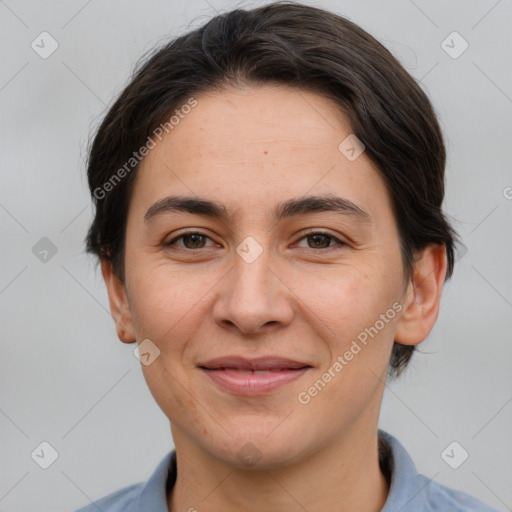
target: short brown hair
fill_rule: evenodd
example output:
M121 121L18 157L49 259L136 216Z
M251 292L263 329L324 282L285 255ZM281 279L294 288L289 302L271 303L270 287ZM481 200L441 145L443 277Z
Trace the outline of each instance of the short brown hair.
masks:
M110 261L118 278L124 283L124 249L127 214L138 164L132 153L144 145L151 133L192 96L204 91L220 90L227 85L255 85L271 82L291 85L319 93L331 99L349 122L353 133L364 143L366 155L376 164L384 179L391 197L399 233L405 274L411 276L415 253L430 243L445 244L447 256L447 279L453 271L456 235L442 212L444 192L445 147L441 130L432 105L418 84L384 46L360 27L342 16L318 8L284 0L250 10L238 9L216 16L201 27L175 39L155 51L137 67L130 82L106 114L90 147L88 162L88 181L95 207L95 215L86 238L86 250ZM412 356L415 346L404 346L395 342L390 363L390 375L399 375ZM113 186L103 187L121 167L126 170Z

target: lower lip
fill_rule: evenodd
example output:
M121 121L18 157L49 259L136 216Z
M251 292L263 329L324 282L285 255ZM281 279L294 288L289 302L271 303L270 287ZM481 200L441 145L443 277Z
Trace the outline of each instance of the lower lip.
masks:
M292 382L304 374L310 367L298 369L287 369L265 374L252 373L250 374L231 369L219 370L210 370L199 368L223 389L235 394L250 396L265 394L274 390L285 384Z

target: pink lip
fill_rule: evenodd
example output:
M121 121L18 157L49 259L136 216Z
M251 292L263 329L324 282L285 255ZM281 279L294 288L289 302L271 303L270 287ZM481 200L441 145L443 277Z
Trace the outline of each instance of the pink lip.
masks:
M270 370L268 374L253 373L253 370L237 370L233 368L228 368L216 370L209 370L205 368L201 368L213 381L226 390L239 395L244 395L248 396L265 394L273 390L298 378L310 369L310 367L293 370L289 369L275 370Z
M250 396L265 394L272 391L285 384L289 383L298 378L311 368L310 364L294 360L272 356L249 359L237 356L229 356L214 359L197 366L217 384L225 390L235 394ZM257 373L261 371L266 373Z
M230 368L239 369L265 370L274 369L298 369L307 366L311 366L308 363L276 356L267 356L249 359L239 356L224 356L201 363L198 366L210 369Z

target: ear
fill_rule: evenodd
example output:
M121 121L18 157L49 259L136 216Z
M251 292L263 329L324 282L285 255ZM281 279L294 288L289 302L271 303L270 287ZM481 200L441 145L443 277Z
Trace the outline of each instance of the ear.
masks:
M133 326L131 312L124 285L114 273L112 265L110 261L103 259L101 265L102 274L107 288L109 299L111 313L116 325L117 334L119 339L125 343L132 343L136 341Z
M438 316L441 294L446 275L447 263L446 251L444 244L431 244L417 254L412 276L404 296L403 310L397 324L394 340L398 343L404 345L416 345L423 341L428 335L432 329Z

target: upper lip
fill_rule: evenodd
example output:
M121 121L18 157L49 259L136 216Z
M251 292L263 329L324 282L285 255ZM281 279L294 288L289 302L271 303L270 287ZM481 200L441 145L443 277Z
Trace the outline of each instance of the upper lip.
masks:
M312 367L307 363L275 356L268 356L250 359L239 356L224 356L201 363L198 366L209 369L218 369L222 368L254 370L281 369L297 369L305 367Z

